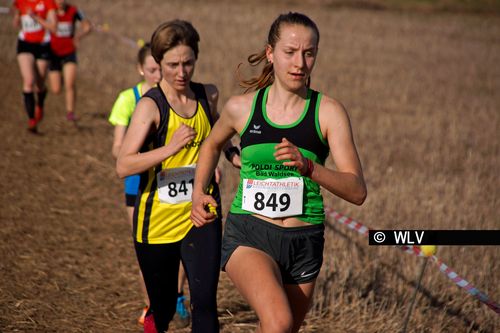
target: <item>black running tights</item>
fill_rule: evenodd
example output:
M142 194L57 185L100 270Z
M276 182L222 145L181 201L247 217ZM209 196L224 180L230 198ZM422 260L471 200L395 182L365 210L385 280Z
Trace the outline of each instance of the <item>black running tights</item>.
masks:
M182 261L189 284L192 322L192 333L206 333L219 332L216 298L220 267L221 235L221 221L217 220L200 228L193 227L183 240L175 243L163 244L147 244L135 242L135 247L138 260L144 279L150 302L150 312L153 313L155 324L158 332L168 331L168 326L176 311L179 262Z

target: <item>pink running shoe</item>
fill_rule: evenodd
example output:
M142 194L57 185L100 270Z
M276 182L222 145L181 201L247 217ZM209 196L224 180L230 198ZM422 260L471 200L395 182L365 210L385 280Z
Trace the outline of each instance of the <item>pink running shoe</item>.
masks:
M153 314L150 314L146 316L144 320L144 333L158 333L154 322Z
M68 112L66 115L66 119L71 122L73 122L77 120L74 112Z

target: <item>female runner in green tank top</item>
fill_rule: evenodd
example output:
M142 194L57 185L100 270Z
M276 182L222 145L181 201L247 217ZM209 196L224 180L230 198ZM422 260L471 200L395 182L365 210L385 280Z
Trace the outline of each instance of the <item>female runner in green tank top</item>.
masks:
M239 291L257 313L259 324L256 332L298 332L311 303L316 280L322 264L324 237L324 213L320 186L342 199L358 205L363 204L367 193L360 162L354 142L348 115L343 106L334 99L309 89L310 77L318 52L319 32L314 22L305 15L298 13L288 13L278 17L271 26L265 50L248 58L252 66L267 61L260 76L242 82L243 86L257 91L229 98L216 125L202 146L195 176L191 217L195 225L202 226L211 223L216 216L205 208L218 203L206 191L210 177L216 165L222 148L227 140L237 133L241 139L241 159L240 184L225 224L223 240L221 265ZM336 166L336 170L325 167L325 159L330 151Z

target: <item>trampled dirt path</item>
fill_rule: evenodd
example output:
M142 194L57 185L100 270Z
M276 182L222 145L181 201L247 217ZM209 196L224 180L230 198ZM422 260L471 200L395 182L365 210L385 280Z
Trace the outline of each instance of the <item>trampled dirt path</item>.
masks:
M239 92L233 70L251 53L262 47L269 25L277 14L291 9L306 12L317 21L322 33L318 62L312 84L347 103L369 186L369 197L364 206L358 208L327 197L327 203L375 227L440 228L498 228L499 108L500 22L496 16L409 13L363 10L331 6L329 1L284 2L208 1L142 1L124 0L120 1L76 1L95 23L108 24L114 33L134 39L147 38L159 23L178 16L192 21L202 36L196 80L217 83L221 94L220 105L232 94ZM142 306L134 254L123 205L122 185L115 173L111 154L112 128L106 120L117 93L139 80L134 70L135 50L110 35L95 33L83 41L80 54L78 128L65 122L62 96L48 95L45 117L37 136L26 131L26 119L21 102L21 82L15 57L16 34L7 16L0 14L0 325L0 332L141 332L135 321ZM401 328L418 261L391 249L369 248L364 239L339 227L327 236L328 245L315 310L303 332L369 332L396 331ZM437 270L428 268L412 323L415 332L494 332L500 328L498 316L447 280ZM498 286L500 254L499 248L440 248L442 258L495 300L500 301ZM254 332L256 318L223 274L220 282L219 312L223 332ZM225 191L230 194L236 183L236 173L223 162ZM224 196L225 208L233 194Z

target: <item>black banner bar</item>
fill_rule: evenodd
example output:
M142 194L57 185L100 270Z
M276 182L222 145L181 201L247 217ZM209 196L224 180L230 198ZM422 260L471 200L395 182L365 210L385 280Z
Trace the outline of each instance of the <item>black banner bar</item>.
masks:
M500 230L369 230L369 245L500 245Z

